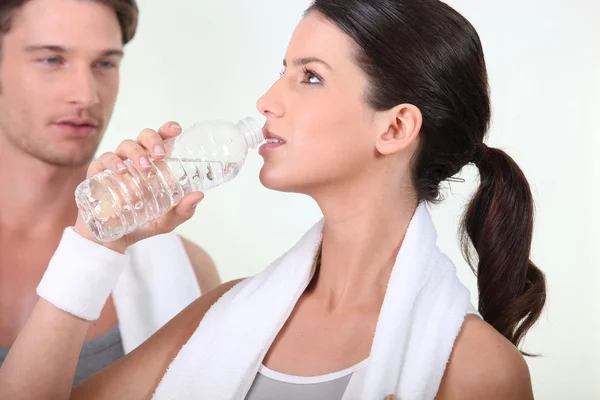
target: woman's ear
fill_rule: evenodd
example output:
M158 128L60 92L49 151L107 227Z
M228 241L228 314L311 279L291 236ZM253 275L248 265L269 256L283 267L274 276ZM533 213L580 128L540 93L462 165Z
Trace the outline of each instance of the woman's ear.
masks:
M381 129L376 140L376 147L379 153L386 155L403 151L410 147L417 139L422 125L422 115L419 109L415 106L411 104L402 104L384 112L379 116L381 119Z

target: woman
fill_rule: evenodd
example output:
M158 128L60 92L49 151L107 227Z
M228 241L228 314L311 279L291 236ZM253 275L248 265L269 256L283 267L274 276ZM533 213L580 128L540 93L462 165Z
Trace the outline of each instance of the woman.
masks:
M46 300L61 302L48 286L0 373L3 393L28 398L150 398L156 391L156 398L300 398L383 398L391 393L401 399L533 399L529 371L517 347L539 316L546 300L544 276L529 260L533 220L532 197L526 179L514 161L502 151L487 147L483 142L490 118L487 76L482 48L476 31L460 14L438 0L316 0L296 29L288 48L281 77L257 103L258 110L266 117L265 136L273 142L260 150L265 162L259 177L266 188L309 194L319 205L325 217L291 250L257 277L225 284L197 300L135 351L70 392L77 354L90 322L67 313ZM463 239L467 258L477 270L480 317L468 307L468 294L456 279L453 268L435 246L435 234L423 203L439 201L440 184L472 162L480 169L481 184L465 215ZM191 216L202 195L193 193L162 219L119 241L98 246L80 219L74 229L89 242L76 235L60 248L48 271L60 270L59 261L74 257L74 241L95 251L75 271L91 271L96 257L113 269L129 244L172 229ZM146 129L135 142L125 142L113 153L103 155L90 166L89 176L107 168L119 173L123 158L130 158L143 169L145 154L162 159L162 140L180 131L166 126L156 133ZM78 285L64 285L59 290L77 292ZM93 273L105 274L100 264Z

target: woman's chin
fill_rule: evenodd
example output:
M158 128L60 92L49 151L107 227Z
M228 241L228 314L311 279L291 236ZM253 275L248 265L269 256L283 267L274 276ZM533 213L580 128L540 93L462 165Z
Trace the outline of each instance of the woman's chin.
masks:
M290 179L291 177L284 175L273 170L268 169L263 167L260 172L259 177L261 184L268 189L283 192L293 192L295 193L302 192L301 187L304 186L300 184L297 179Z
M286 180L269 173L264 172L262 169L259 177L261 184L265 187L272 190L286 192L287 184Z

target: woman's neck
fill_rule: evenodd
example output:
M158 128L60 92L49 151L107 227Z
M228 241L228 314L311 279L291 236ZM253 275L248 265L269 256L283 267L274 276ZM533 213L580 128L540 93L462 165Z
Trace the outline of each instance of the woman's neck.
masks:
M311 296L316 296L325 301L329 310L355 305L359 302L369 301L374 296L379 300L385 292L390 274L407 229L419 203L413 193L391 190L387 193L374 193L330 203L334 205L331 209L320 201L320 205L325 217L320 268L310 288Z

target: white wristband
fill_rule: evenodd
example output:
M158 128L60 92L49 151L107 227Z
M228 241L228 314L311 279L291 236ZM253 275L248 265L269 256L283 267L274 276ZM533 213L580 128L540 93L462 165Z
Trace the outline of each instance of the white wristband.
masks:
M89 240L76 233L73 228L69 227L65 229L61 240L37 289L38 295L55 306L77 317L90 321L97 320L111 292L124 269L129 263L129 256L116 252Z

